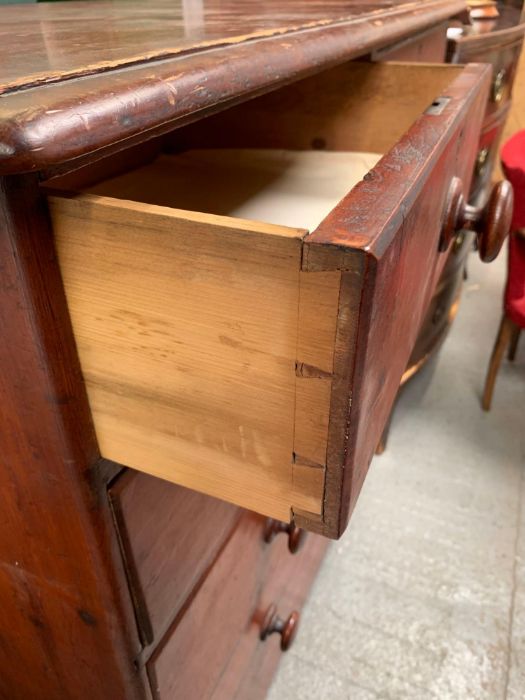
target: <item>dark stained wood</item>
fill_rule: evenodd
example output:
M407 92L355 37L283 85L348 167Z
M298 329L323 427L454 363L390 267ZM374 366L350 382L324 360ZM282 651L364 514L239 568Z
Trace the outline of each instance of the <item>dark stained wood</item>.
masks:
M100 3L57 7L34 5L23 8L0 8L0 23L5 33L0 55L0 64L10 66L1 85L3 110L0 128L0 172L4 173L45 168L104 148L121 149L134 142L170 129L183 120L196 119L207 111L221 108L394 42L446 19L464 7L462 0L429 0L423 5L417 2L373 2L351 3L341 1L280 4L277 20L274 6L249 0L229 7L223 3L203 3L204 17L182 19L181 5L158 1L146 4L140 14L136 3L131 6ZM38 99L30 85L51 83L38 91ZM102 45L91 36L102 28ZM49 66L42 65L44 51ZM84 16L89 7L90 19ZM39 41L46 46L38 50Z
M353 271L342 276L349 292L341 294L335 372L332 388L331 422L329 432L324 533L342 533L355 504L373 454L385 425L419 329L447 257L437 253L446 195L453 175L461 178L468 192L490 75L487 67L469 66L447 91L450 101L438 114L425 114L395 147L390 164L386 157L348 196L307 240L309 251L303 258L306 269L320 269L326 265L327 247L332 249L334 266L348 265ZM355 297L360 294L363 303L357 315L355 308ZM358 342L348 342L357 334Z
M512 217L514 197L511 182L504 180L495 184L487 202L483 207L467 207L465 215L465 226L474 231L477 237L479 256L483 262L492 262L498 255L509 232Z
M337 359L331 395L327 475L322 517L324 524L304 513L295 512L296 524L336 538L342 533L387 417L390 406L447 257L437 251L451 178L459 176L467 193L473 168L490 71L486 66L445 66L437 67L349 63L266 95L175 133L170 140L173 149L195 145L308 148L319 141L326 150L388 151L382 161L332 212L318 230L306 238L302 265L307 273L343 269L336 351ZM394 120L389 106L401 103Z
M501 49L520 41L523 37L525 30L525 23L517 23L516 25L485 33L473 33L468 26L465 27L463 34L450 40L449 45L449 57L455 62L460 62L467 58L475 56L485 55L495 49Z
M0 540L0 697L29 700L45 698L143 698L133 660L140 649L103 485L103 476L98 467L98 453L45 210L39 194L35 176L0 179L1 334L0 419L2 427L0 442L0 517L2 533Z
M450 244L463 229L467 228L476 234L479 256L483 262L492 262L498 255L509 232L513 209L513 190L511 184L506 180L501 181L494 185L487 201L483 206L466 205L463 192L464 186L460 178L454 177L450 183L441 235L440 249L443 253L449 248Z
M241 511L232 505L174 485L142 473L128 471L110 488L110 496L127 566L129 582L136 607L137 615L145 643L158 641L179 612L194 588L207 572L238 518Z
M469 201L476 204L485 198L491 182L491 177L498 159L499 147L507 118L511 106L511 102L507 102L499 109L485 118L480 137L470 194L469 195Z
M299 612L294 610L284 619L278 615L276 603L272 603L269 607L264 615L264 619L260 633L260 640L264 642L271 634L279 634L281 638L280 645L282 651L288 651L291 647L296 637L299 626L300 616Z
M463 71L459 66L406 64L389 64L352 61L310 77L174 131L164 139L167 147L176 151L191 148L263 148L371 152L381 154L391 149L438 96L446 93L450 84Z
M0 123L0 172L18 175L0 180L1 326L2 334L0 512L3 536L0 540L0 697L14 700L149 698L143 663L154 652L149 665L153 687L163 687L163 698L212 696L214 700L262 699L281 652L276 634L261 642L260 623L272 602L283 620L300 607L328 543L310 535L299 553L291 557L284 535L264 544L264 520L248 513L230 537L237 510L219 503L199 508L203 497L189 493L182 503L167 484L125 477L112 491L116 529L107 498L107 482L119 467L100 461L44 207L37 192L37 175L18 177L23 171L68 171L139 143L139 160L156 152L144 142L184 124L354 58L394 44L439 23L463 7L463 0L430 0L425 3L396 0L267 3L210 1L189 3L158 0L147 2L37 4L0 9L1 118ZM333 400L337 419L331 430L330 458L334 476L327 491L325 534L341 534L365 474L372 442L387 414L394 378L414 336L406 305L396 306L396 300L424 290L413 315L420 317L443 262L436 258L439 207L449 174L464 176L473 156L479 113L475 84L487 80L481 69L468 69L443 114L423 118L377 171L385 181L368 180L311 239L311 249L323 241L331 251L325 260L343 259L344 276ZM131 596L145 644L168 629L161 647L141 649ZM352 294L364 295L361 306L345 307ZM358 229L359 220L371 229L367 240ZM140 489L126 489L127 482L141 483ZM304 263L317 266L314 253ZM391 365L385 354L395 347ZM351 257L354 274L344 266ZM358 329L358 341L347 329Z
M287 534L288 548L291 554L296 554L304 544L306 540L307 534L303 529L298 527L294 522L286 523L269 518L268 518L265 525L264 536L265 542L270 543L278 534Z
M10 91L148 61L184 55L191 51L205 50L213 47L312 29L328 24L350 22L385 23L398 12L410 20L411 15L424 17L422 24L429 27L439 14L446 17L463 8L463 3L430 0L424 9L417 7L418 3L405 0L363 0L352 2L342 0L291 2L280 3L277 13L275 5L258 3L253 0L205 0L201 2L174 2L170 0L154 0L146 4L120 0L117 6L112 2L75 2L55 7L46 5L35 7L1 7L0 58L3 68L0 92Z
M257 607L259 586L264 577L265 551L266 545L262 538L262 519L254 514L246 513L210 574L172 632L167 634L164 642L150 661L148 666L155 697L164 698L191 697L203 699L210 697L241 637L252 624L256 626L252 619Z
M517 26L485 34L467 34L449 42L448 51L448 59L454 63L462 63L477 62L490 63L493 67L493 81L487 104L486 112L487 116L497 111L511 98L514 81L525 32L525 23Z
M489 92L468 201L475 206L485 206L492 175L497 160L499 144L511 104L510 100L525 27L520 21L521 9L499 3L500 17L494 21L483 20L469 24L468 18L463 18L464 24L461 35L448 42L447 59L456 63L481 62L493 65L492 85ZM451 255L426 315L403 377L403 384L419 371L439 348L444 341L457 311L465 264L457 265L458 255ZM388 432L388 424L383 434L377 453L384 451ZM457 248L454 242L453 251Z
M444 22L422 32L389 46L373 51L371 55L371 60L376 61L393 61L416 62L440 63L444 62L447 49L447 32L448 22Z
M298 555L292 556L287 550L286 539L277 539L270 544L267 554L269 558L264 581L257 608L258 620L271 604L275 604L279 615L286 618L292 610L301 611L308 592L328 547L330 542L321 537L309 535L304 547ZM211 700L263 700L272 677L282 654L278 638L270 638L263 642L260 641L260 627L252 624L242 638L228 662L228 666L214 690ZM297 634L301 636L301 622Z
M464 68L457 66L434 67L351 63L294 84L176 133L170 143L174 149L194 145L234 145L309 149L318 140L328 150L389 151L381 162L305 241L304 268L309 273L339 268L345 272L339 314L338 356L330 414L330 440L327 486L323 503L323 533L337 538L344 528L347 501L358 497L342 490L341 473L355 473L359 485L368 467L366 452L357 454L358 468L343 470L346 449L355 449L351 438L347 444L348 403L352 402L351 428L358 430L361 440L366 441L381 433L394 386L399 384L425 312L447 257L438 253L438 244L445 211L445 200L453 175L461 176L466 192L471 176L481 118L480 101L486 97L489 68L479 66ZM363 371L352 376L353 354L366 347ZM374 269L377 258L385 299L379 296L368 306L375 293ZM318 532L320 525L304 514L296 513L296 523ZM380 337L377 348L366 344L375 333ZM394 120L389 106L401 103ZM362 410L358 399L361 389L366 400ZM369 362L378 353L379 370ZM153 200L157 204L169 205L169 201ZM386 329L382 338L378 329Z
M444 340L456 314L461 289L463 281L466 262L473 245L473 235L465 230L453 242L446 264L432 300L428 308L415 345L403 377L403 383L409 380L439 347Z
M204 700L262 699L281 652L279 635L272 635L263 642L260 638L270 604L275 604L277 613L285 620L294 609L300 609L328 543L312 535L299 555L290 554L283 539L268 544L263 541L265 519L246 512L214 567L192 600L184 615L167 635L164 642L148 664L154 695L160 698L197 698Z

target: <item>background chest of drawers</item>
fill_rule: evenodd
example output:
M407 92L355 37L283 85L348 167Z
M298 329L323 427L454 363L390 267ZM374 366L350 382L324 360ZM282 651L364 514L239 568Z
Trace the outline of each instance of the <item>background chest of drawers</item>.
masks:
M66 3L2 9L0 164L1 323L2 331L2 454L0 504L5 536L0 545L0 599L4 616L0 628L1 698L263 698L280 653L293 640L299 611L327 545L321 534L337 538L346 526L420 328L454 242L464 208L450 194L453 181L467 194L473 172L491 76L487 66L415 65L411 60L442 61L448 19L465 9L460 1L341 3L284 6L280 21L253 3L170 3L159 0L146 6ZM319 182L328 182L319 224L301 220ZM510 200L502 198L503 215L488 228L474 223L483 249L489 232L501 244ZM239 193L253 185L271 201L252 196L262 217L240 208ZM292 193L280 186L283 161Z
M490 64L493 69L492 83L488 95L469 196L470 205L479 206L489 199L495 169L498 164L498 153L510 109L517 67L522 49L525 26L523 22L523 2L497 2L498 16L489 19L465 17L449 22L446 44L435 48L444 49L444 61L458 64L473 62ZM456 239L425 317L401 382L402 386L414 376L436 353L446 338L458 309L463 281L466 274L467 258L472 246L472 236L466 231ZM388 425L378 445L377 454L385 449L388 437ZM410 55L410 60L427 60L423 57L419 59L417 52ZM435 53L432 60L438 60Z

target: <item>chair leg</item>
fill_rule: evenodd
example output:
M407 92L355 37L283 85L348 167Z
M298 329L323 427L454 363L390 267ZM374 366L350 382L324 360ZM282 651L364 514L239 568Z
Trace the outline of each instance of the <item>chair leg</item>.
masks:
M494 388L496 378L505 350L511 339L515 324L509 318L504 315L501 321L498 333L489 364L483 395L482 402L483 410L488 411L490 410Z
M515 360L521 329L519 326L515 325L512 331L508 354L508 360L512 362Z

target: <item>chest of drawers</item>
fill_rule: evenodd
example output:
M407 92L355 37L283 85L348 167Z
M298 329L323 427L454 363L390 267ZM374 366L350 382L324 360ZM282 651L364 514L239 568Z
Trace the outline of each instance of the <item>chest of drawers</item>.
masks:
M63 176L50 192L50 210L57 251L99 445L103 456L280 520L290 520L332 536L340 534L352 509L447 254L440 252L440 236L452 177L468 184L476 151L488 73L487 68L352 63L299 82L176 132L164 141L164 151L142 166L63 194L73 183ZM91 176L88 170L74 175L76 183Z
M252 3L167 3L160 0L147 6L67 3L1 10L6 35L0 91L0 225L2 305L2 452L0 503L6 533L0 547L0 600L6 613L0 627L0 695L12 698L207 698L262 697L279 655L294 635L297 615L327 544L322 536L339 537L348 522L422 322L467 211L460 200L470 188L491 77L490 67L354 61L403 46L417 47L430 30L464 8L462 2L340 4L284 7L280 20ZM473 225L489 258L504 235L510 199L501 195L495 208ZM311 530L297 554L298 529Z

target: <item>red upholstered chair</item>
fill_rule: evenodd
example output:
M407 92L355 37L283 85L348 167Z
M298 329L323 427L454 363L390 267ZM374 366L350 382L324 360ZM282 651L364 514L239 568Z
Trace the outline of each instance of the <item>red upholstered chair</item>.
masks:
M512 361L514 359L521 330L525 328L525 236L523 232L525 228L525 130L522 130L509 139L504 145L501 151L501 160L503 169L508 180L512 183L514 190L514 205L511 229L512 233L509 238L508 270L504 301L504 311L488 368L482 403L484 411L490 409L496 377L505 349L509 347L508 359Z

